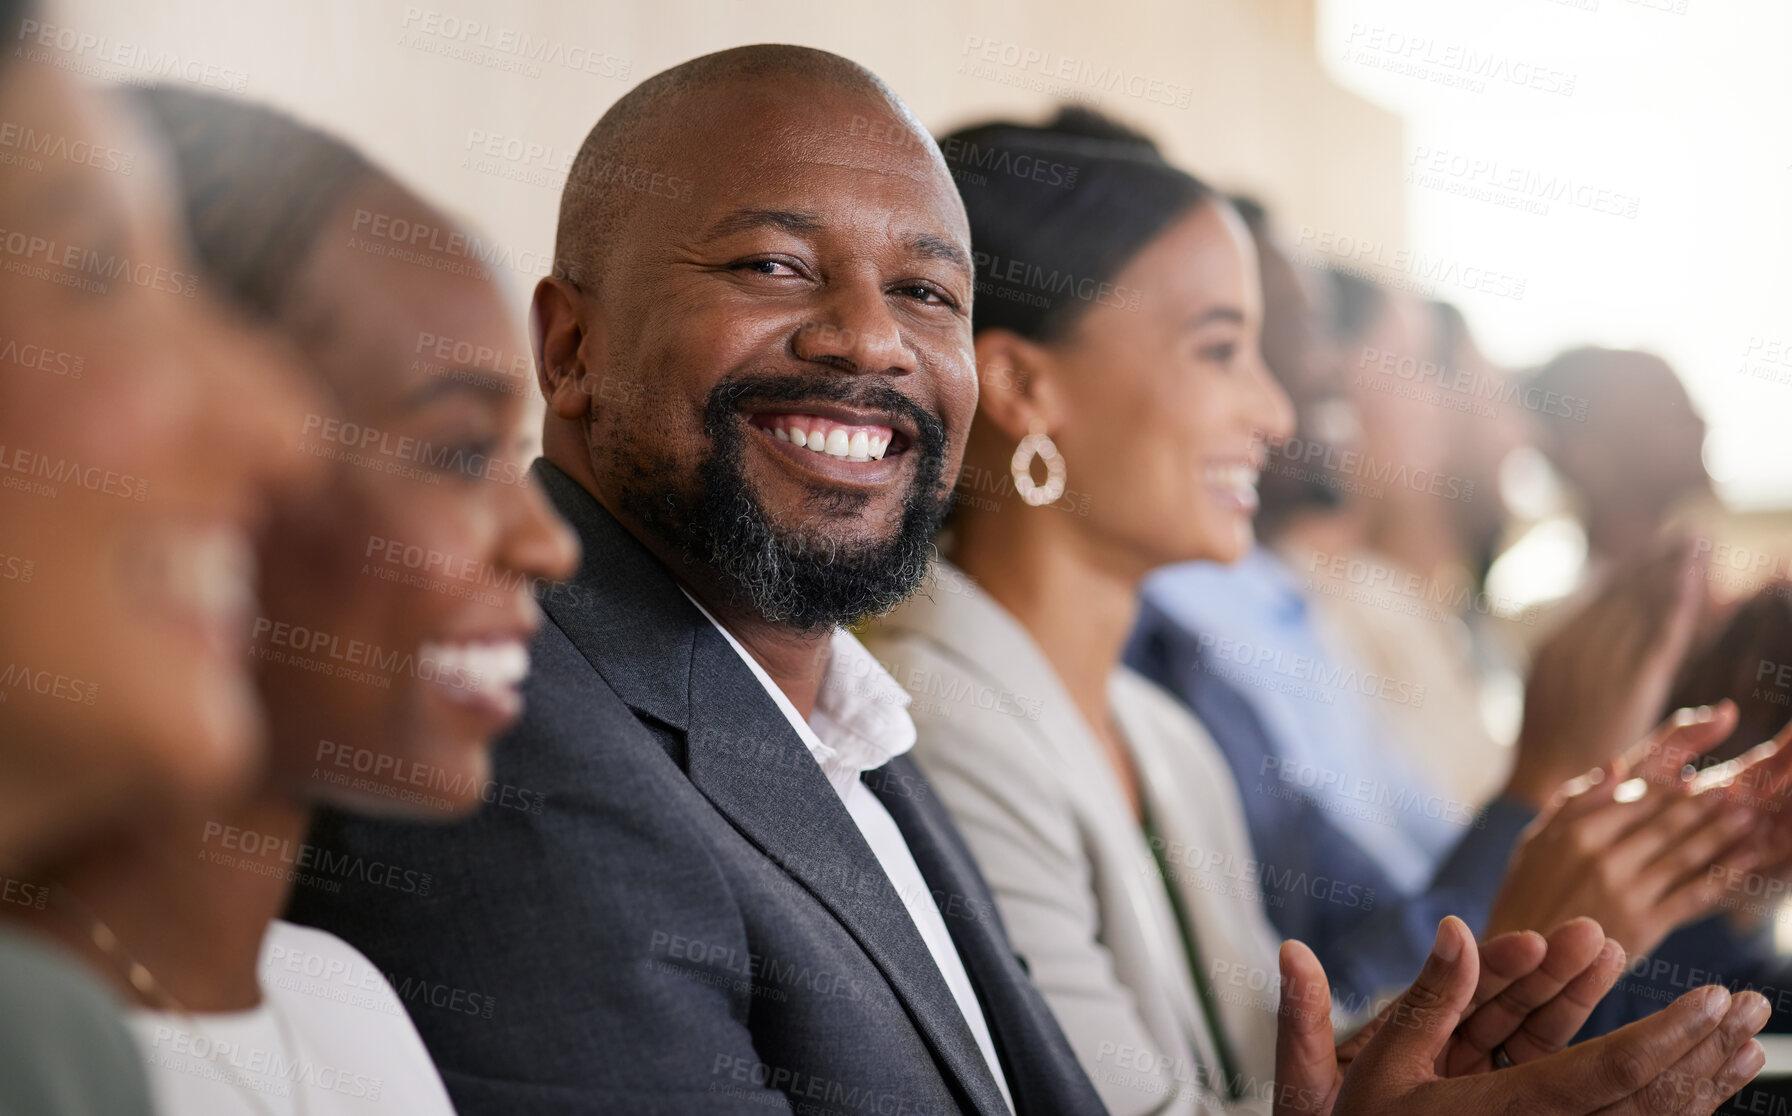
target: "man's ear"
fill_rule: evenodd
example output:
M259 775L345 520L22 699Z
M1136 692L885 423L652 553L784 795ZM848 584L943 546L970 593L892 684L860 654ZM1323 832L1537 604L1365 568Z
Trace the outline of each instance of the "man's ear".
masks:
M983 418L1017 442L1038 424L1048 432L1058 427L1062 417L1062 401L1054 377L1055 363L1048 349L1007 329L986 329L976 335L975 352L980 384L978 409Z
M580 316L581 292L571 282L556 276L549 276L539 280L533 295L530 316L531 343L537 367L538 382L549 408L559 418L575 420L587 416L594 399L589 370L585 368L582 353L586 340L585 328Z

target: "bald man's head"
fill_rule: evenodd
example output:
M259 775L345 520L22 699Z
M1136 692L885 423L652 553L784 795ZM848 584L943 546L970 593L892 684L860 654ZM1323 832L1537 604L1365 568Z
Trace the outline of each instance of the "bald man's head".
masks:
M875 77L847 59L797 46L755 46L705 56L650 78L611 108L586 139L563 194L555 274L538 284L534 308L535 346L548 409L543 438L546 456L577 480L712 606L809 633L887 609L917 585L956 478L977 395L970 317L973 275L965 210L939 150L909 110Z
M696 183L669 168L683 168L701 148L693 148L705 119L704 106L727 98L730 91L756 84L792 89L815 84L864 102L873 112L860 115L867 134L894 135L895 142L934 147L926 129L892 90L872 72L847 58L814 48L781 44L760 44L733 48L695 58L652 76L620 98L595 124L582 144L563 189L557 228L555 274L582 286L595 285L606 271L608 251L639 205L652 199L685 200Z

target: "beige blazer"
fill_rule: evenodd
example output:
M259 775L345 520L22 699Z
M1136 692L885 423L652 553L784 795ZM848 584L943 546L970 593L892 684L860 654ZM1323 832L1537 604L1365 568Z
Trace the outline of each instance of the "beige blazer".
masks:
M1274 1053L1278 941L1267 920L1238 792L1226 762L1203 729L1174 698L1125 668L1114 673L1110 691L1119 728L1132 752L1169 869L1161 868L1102 749L1032 638L1015 619L953 567L941 561L918 593L869 629L865 643L910 693L919 738L913 753L966 839L994 894L1010 939L1114 1115L1269 1112ZM1213 995L1205 1007L1170 897L1173 889L1194 928L1194 954ZM1235 1099L1226 1099L1209 1011L1216 1017L1231 1058Z

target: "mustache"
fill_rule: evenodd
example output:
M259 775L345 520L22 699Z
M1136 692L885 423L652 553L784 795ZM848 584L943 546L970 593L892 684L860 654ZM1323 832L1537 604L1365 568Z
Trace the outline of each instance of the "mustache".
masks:
M735 376L723 380L710 390L705 403L705 430L714 439L729 430L742 400L780 404L827 403L884 411L907 419L916 432L914 447L930 458L945 452L946 436L943 419L887 383L860 377L843 377L838 375L768 374Z

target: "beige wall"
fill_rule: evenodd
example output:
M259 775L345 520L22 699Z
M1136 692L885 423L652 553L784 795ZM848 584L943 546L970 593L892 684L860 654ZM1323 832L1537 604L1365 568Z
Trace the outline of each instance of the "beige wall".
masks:
M936 130L995 113L1041 115L1054 98L1011 82L1066 86L1158 136L1176 158L1220 186L1257 192L1289 221L1353 230L1394 243L1404 238L1401 130L1397 118L1339 90L1320 70L1313 51L1313 0L1036 0L918 0L901 6L843 0L418 0L51 0L53 21L92 38L66 55L91 71L139 79L174 65L200 83L230 85L352 138L424 192L517 252L508 278L520 307L533 280L533 264L550 252L559 185L567 161L601 111L637 80L694 55L752 41L789 41L836 50L878 71ZM998 55L1031 52L1086 78L1049 81L1030 69L978 61L985 48ZM454 22L484 24L485 59L452 58ZM542 150L534 160L479 157L469 142L480 135ZM547 57L533 64L505 49L525 37ZM1117 71L1138 94L1099 88L1100 74Z

